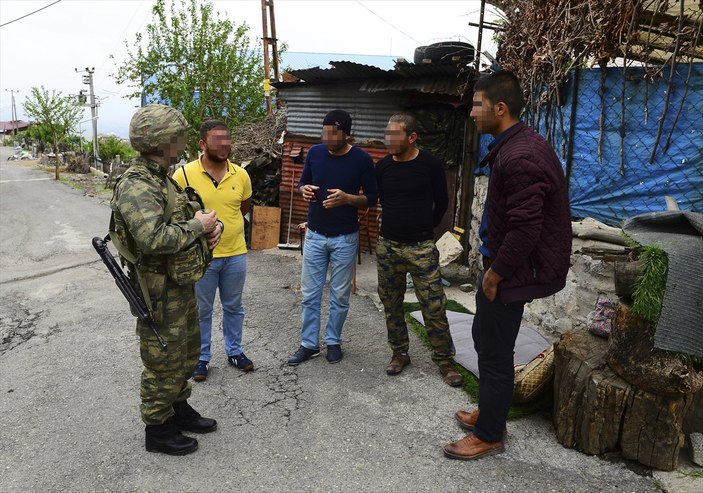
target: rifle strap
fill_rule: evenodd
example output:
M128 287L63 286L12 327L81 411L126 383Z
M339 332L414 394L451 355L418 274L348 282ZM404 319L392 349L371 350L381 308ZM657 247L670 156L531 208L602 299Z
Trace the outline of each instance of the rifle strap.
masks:
M112 240L120 256L126 261L134 266L134 271L140 286L144 302L151 313L152 309L152 305L145 279L140 272L141 254L135 255L119 238L115 229L114 211L112 211L110 221L109 232L104 241ZM167 225L172 215L175 207L175 187L168 175L166 180L167 194L167 199L163 215L163 222Z

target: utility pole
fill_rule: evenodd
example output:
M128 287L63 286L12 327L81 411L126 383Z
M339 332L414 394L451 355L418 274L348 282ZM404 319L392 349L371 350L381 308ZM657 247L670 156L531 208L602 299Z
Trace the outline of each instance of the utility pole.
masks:
M271 95L270 82L271 84L270 69L270 56L274 71L274 80L278 82L279 78L277 40L275 26L274 0L261 0L262 10L263 43L264 65L264 86L266 101L267 115L272 115ZM269 35L269 18L271 30ZM275 105L278 107L278 100Z
M11 122L13 133L13 140L16 139L17 129L17 124L18 120L17 115L15 102L14 93L19 93L18 90L9 89L5 89L6 91L11 93Z
M82 82L89 85L89 93L90 101L89 105L82 105L85 106L90 106L91 110L91 115L93 135L93 151L96 165L100 162L100 170L103 171L102 163L99 161L99 150L97 126L97 105L95 99L93 80L94 67L86 67L82 72L88 73L82 77ZM79 71L76 67L75 71L78 73Z

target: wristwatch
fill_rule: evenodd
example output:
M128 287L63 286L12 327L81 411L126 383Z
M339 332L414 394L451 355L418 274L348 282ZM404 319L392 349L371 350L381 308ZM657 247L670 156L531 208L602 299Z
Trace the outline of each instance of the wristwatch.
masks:
M221 233L223 233L225 228L224 225L224 223L220 220L218 218L217 223L219 223L219 224L221 228Z

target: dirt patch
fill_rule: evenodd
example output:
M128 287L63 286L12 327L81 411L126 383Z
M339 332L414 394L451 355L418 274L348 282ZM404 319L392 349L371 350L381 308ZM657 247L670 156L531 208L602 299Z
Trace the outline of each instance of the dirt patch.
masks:
M81 191L87 196L96 199L101 203L108 204L112 196L112 188L106 186L106 175L98 172L84 173L74 173L66 171L65 167L59 166L59 181L77 190ZM45 172L53 177L55 176L56 170L54 166L47 166L43 165L37 160L16 161L16 163Z

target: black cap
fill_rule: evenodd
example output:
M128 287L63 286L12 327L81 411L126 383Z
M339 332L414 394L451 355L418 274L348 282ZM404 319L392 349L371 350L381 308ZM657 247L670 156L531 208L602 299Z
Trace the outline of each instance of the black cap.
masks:
M350 114L343 110L337 109L336 110L330 111L325 117L323 121L323 126L328 125L335 125L340 130L344 131L345 134L350 135L351 131L352 120Z

